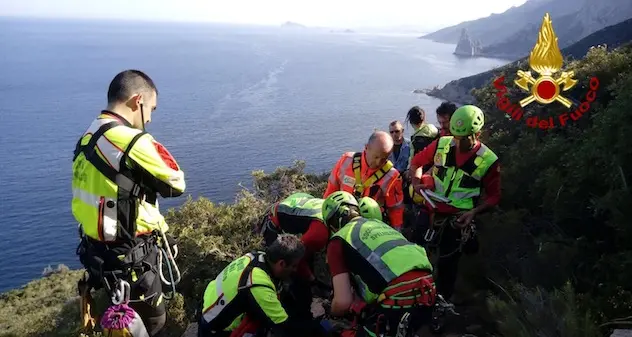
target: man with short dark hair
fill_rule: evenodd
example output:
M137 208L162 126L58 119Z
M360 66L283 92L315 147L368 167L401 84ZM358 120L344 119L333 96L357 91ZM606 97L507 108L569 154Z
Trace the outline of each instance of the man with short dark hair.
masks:
M166 148L144 130L144 124L151 122L152 112L157 108L157 92L155 84L146 74L137 70L126 70L116 75L109 85L107 108L95 119L76 144L73 162L72 197L72 212L81 229L81 242L77 251L81 262L87 270L88 278L80 281L79 286L82 297L93 287L97 289L104 286L114 300L118 302L116 289L126 289L126 284L130 284L130 306L138 312L151 336L155 336L164 326L166 315L161 281L162 273L158 266L159 246L164 248L167 255L162 259L175 265L174 256L178 254L175 240L166 234L168 226L158 208L157 196L168 197L179 197L185 190L184 173Z
M453 114L457 108L455 104L450 102L442 102L436 110L437 120L440 125L439 136L450 136L450 120Z
M213 280L208 285L203 296L203 312L199 322L198 337L241 337L249 334L255 335L270 329L276 337L295 336L316 336L322 333L320 325L312 320L294 320L289 318L278 297L277 290L282 280L287 280L295 271L305 251L303 244L297 237L291 234L279 234L276 239L263 252L259 251L250 252L232 262Z
M350 152L344 153L335 165L330 174L327 187L323 199L336 191L345 191L351 193L358 199L368 196L377 201L386 215L384 219L394 228L400 231L403 223L403 203L402 180L398 171L393 167L393 163L388 159L393 149L393 140L388 133L381 131L376 131L371 134L363 152Z

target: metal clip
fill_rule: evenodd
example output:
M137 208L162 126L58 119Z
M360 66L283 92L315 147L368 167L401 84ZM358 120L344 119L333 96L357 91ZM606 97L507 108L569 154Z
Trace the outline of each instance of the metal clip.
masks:
M436 232L434 229L430 228L429 230L428 228L424 236L424 240L428 242L432 241L434 238L436 234Z
M111 299L113 304L115 305L119 305L124 303L128 303L130 298L131 289L130 285L127 281L123 280L119 280L116 289L114 289Z
M410 317L410 313L406 312L402 317L399 322L396 333L395 337L406 337L408 330Z

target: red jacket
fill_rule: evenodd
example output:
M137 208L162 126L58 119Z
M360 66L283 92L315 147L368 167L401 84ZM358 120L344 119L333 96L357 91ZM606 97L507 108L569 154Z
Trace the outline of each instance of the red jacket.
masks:
M402 181L399 172L393 167L379 180L373 186L377 185L379 188L366 187L363 192L363 196L370 196L378 202L382 208L388 212L389 222L392 227L400 229L403 223L403 215L404 211L402 185ZM329 177L327 188L322 198L326 198L333 192L341 190L354 194L355 174L353 168L353 152L348 152L343 154L334 167ZM361 166L360 170L362 180L365 181L371 177L378 169L373 169L369 168L365 158L365 153L363 150L361 160ZM369 195L372 189L378 190L375 195Z

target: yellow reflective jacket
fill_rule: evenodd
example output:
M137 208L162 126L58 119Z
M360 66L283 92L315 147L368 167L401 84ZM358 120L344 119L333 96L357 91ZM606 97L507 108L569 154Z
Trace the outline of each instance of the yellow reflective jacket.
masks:
M130 123L115 113L104 111L84 133L77 143L73 159L72 198L72 213L81 226L84 234L92 239L103 242L118 242L130 240L139 235L152 232L157 229L165 232L169 229L159 210L157 194L166 197L175 197L181 195L185 189L184 173L169 152L149 134L132 127Z

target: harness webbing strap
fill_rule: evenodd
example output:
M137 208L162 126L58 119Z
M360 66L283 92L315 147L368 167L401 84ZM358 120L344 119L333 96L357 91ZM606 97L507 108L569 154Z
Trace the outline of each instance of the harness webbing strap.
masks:
M377 302L384 307L410 307L416 305L429 305L434 301L432 298L435 291L434 282L430 283L424 283L424 281L432 278L432 274L408 281L401 282L395 285L387 287L379 296Z
M121 123L117 121L112 121L100 127L91 137L89 142L85 145L81 145L81 139L79 139L74 152L73 162L78 157L80 153L84 153L87 160L102 174L122 189L126 191L133 197L139 197L143 191L140 185L136 184L133 180L122 174L113 168L96 153L96 144L100 137L102 137L105 132L116 126L121 125ZM123 164L129 153L132 147L135 143L144 133L140 133L134 137L128 146L120 162Z
M365 188L367 188L373 185L383 178L391 169L393 167L393 163L389 160L378 170L371 175L368 179L363 182L361 176L361 162L362 152L356 152L353 156L353 160L352 167L354 172L355 178L355 182L354 191L356 195L356 198L361 198Z

